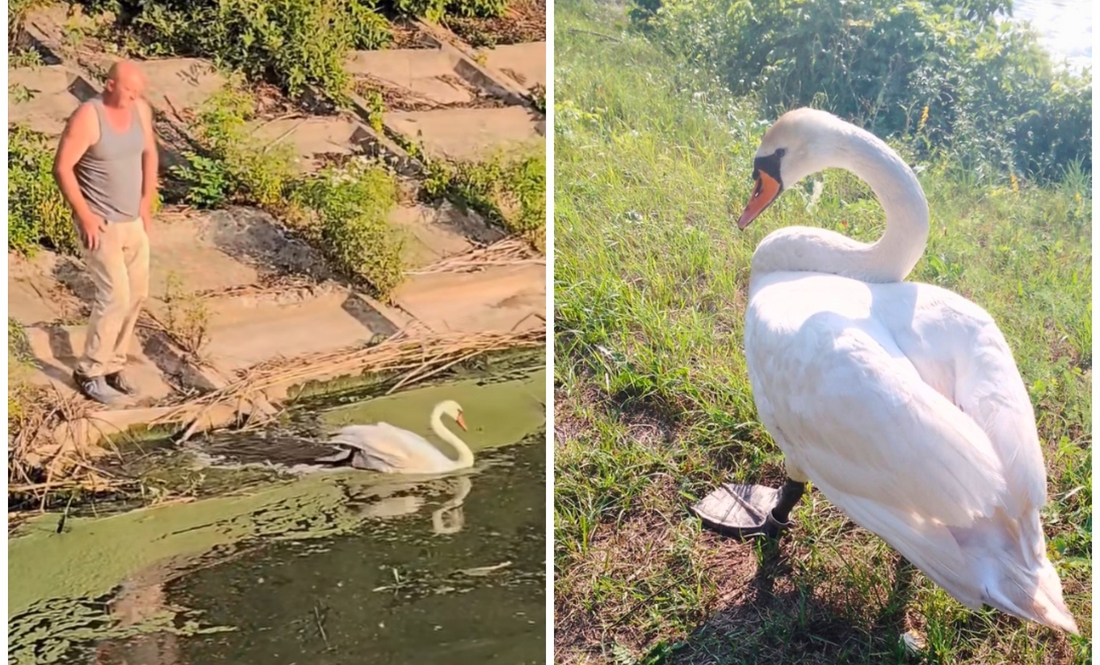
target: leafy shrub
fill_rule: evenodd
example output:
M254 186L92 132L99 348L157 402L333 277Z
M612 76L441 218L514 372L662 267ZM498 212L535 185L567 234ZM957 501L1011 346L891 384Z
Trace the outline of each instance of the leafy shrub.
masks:
M181 183L185 188L184 200L189 204L199 209L212 209L223 205L232 195L234 188L234 179L223 159L213 158L191 152L183 154L187 164L172 167L170 171Z
M142 50L148 55L190 55L210 58L219 65L241 71L251 79L272 81L293 97L301 96L307 85L317 85L339 103L346 103L349 78L342 66L349 49L380 49L393 41L389 25L374 9L373 3L365 0L185 0L121 0L118 4L121 11L120 26L131 30Z
M545 155L537 154L520 159L508 160L502 156L483 162L468 162L455 165L434 161L429 163L429 172L424 184L425 193L434 198L451 196L493 222L501 225L511 233L536 237L545 229L545 180L546 166Z
M924 153L938 152L985 178L1012 172L1053 179L1065 163L1077 160L1091 173L1091 77L1056 69L1031 30L996 18L1011 8L1006 0L951 2L947 0L870 0L862 3L843 0L800 0L778 3L771 0L646 0L633 11L634 18L670 49L713 70L735 93L756 95L768 116L795 105L815 105L854 120L882 135L915 135L919 126Z
M8 180L9 248L25 255L32 255L41 243L61 253L75 254L80 250L70 209L56 184L53 174L54 142L44 135L18 125L9 126Z
M254 100L244 89L231 85L212 97L200 110L192 127L197 139L206 147L208 154L184 153L186 164L174 167L170 170L185 188L184 200L198 208L214 208L229 202L253 204L275 213L280 212L287 191L295 177L293 148L288 145L264 146L248 135L246 128L255 111Z
M490 18L502 16L507 8L507 0L393 0L394 6L399 13L410 16L421 17L433 22L440 22L445 16Z
M342 272L364 279L382 297L387 297L403 278L404 267L402 258L403 240L389 224L389 216L397 201L397 185L392 175L377 166L353 166L346 170L330 167L302 183L295 192L296 202L313 213L317 224L322 248Z
M338 104L347 104L350 79L342 66L349 50L383 49L393 41L392 27L379 10L384 9L437 22L449 15L464 17L496 17L504 14L507 0L392 0L383 7L374 0L83 0L92 11L113 11L119 16L117 27L127 31L131 46L148 56L187 55L210 58L221 66L244 72L251 80L268 80L297 98L311 85L319 87Z
M459 17L482 18L490 18L503 16L508 6L507 0L450 0L446 6L446 14Z

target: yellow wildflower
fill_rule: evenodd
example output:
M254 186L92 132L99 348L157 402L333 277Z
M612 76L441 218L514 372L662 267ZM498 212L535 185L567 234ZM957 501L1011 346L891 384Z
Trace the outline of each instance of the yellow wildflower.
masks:
M918 133L922 132L928 119L929 115L929 106L926 104L923 108L918 127Z
M1079 192L1075 194L1075 202L1079 204L1081 203L1082 198L1080 193Z
M1010 172L1010 176L1011 186L1014 193L1019 193L1019 185L1018 180L1014 172Z

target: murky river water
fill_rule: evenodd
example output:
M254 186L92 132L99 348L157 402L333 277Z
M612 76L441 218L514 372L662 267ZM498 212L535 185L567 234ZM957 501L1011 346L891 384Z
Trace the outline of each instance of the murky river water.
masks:
M477 458L474 469L444 477L400 479L364 471L304 472L296 480L265 484L243 492L97 518L73 518L59 535L56 516L29 522L9 544L9 660L19 664L73 663L111 665L442 663L542 663L545 650L545 473L544 370L439 385L299 416L326 431L345 423L384 420L434 439L426 422L431 406L444 397L461 401L470 431L462 433ZM199 447L222 464L256 463L263 450L281 452L287 465L302 461L305 442L283 432L219 437Z

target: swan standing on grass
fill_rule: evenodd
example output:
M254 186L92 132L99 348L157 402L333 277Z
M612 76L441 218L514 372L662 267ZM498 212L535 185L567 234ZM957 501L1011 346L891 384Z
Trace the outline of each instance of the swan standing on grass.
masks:
M784 189L829 166L848 169L868 183L886 211L886 231L878 241L867 245L823 228L789 227L771 233L758 245L752 260L744 343L748 372L759 417L784 454L788 480L780 492L759 486L726 485L693 507L707 525L734 537L779 534L809 481L856 523L878 535L959 602L975 610L986 604L1016 616L1077 634L1077 625L1064 603L1061 582L1046 554L1039 513L1046 500L1046 476L1032 405L1004 336L985 310L954 293L931 285L903 282L925 250L929 227L927 200L912 170L881 139L826 112L800 108L783 115L765 135L754 159L754 192L737 225L744 230Z
M422 437L409 431L382 422L372 425L355 425L342 428L327 442L342 449L333 455L317 458L318 462L334 463L349 462L356 468L391 473L413 474L446 472L472 467L474 460L473 453L463 441L444 426L441 419L442 415L448 415L465 431L466 427L461 406L455 401L445 400L434 407L430 417L431 430L457 450L457 459L452 460Z

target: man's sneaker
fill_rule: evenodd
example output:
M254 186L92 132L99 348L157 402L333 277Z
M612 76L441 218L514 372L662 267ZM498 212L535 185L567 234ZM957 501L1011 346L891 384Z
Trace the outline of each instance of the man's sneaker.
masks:
M117 401L117 397L108 385L104 376L88 377L73 373L73 379L81 393L87 398L100 403L108 405L114 405Z
M111 388L130 397L136 393L136 388L128 381L123 373L120 371L105 375L106 384Z

